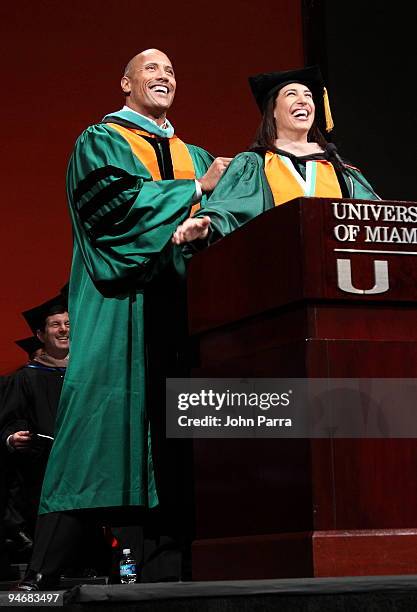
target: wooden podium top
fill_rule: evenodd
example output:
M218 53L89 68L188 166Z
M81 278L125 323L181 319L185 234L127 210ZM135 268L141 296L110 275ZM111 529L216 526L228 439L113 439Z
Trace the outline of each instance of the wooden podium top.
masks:
M194 256L189 266L188 285L190 331L194 334L302 300L401 302L417 302L417 202L308 198L299 198L266 212L202 252Z

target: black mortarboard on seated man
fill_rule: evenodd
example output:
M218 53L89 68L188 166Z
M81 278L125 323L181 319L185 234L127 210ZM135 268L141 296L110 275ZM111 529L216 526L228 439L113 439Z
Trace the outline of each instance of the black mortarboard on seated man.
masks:
M49 300L31 309L22 312L22 314L28 324L34 335L37 335L37 330L43 330L45 326L46 317L62 312L67 311L67 305L65 297L60 292L60 294Z
M26 352L30 359L34 355L36 351L42 348L43 346L42 342L39 340L37 336L31 336L26 338L15 341L15 344L25 352Z
M327 132L331 131L333 125L327 93L319 66L315 65L300 69L278 72L262 73L248 78L253 95L262 114L270 97L275 97L278 91L287 84L294 83L300 83L307 86L311 90L316 107L317 117L320 124L320 115L324 114L325 128Z

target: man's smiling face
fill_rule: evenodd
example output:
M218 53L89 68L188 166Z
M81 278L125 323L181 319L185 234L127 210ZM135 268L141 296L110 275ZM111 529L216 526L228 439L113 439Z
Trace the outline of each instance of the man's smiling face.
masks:
M50 355L57 358L62 357L69 351L69 321L68 312L64 312L51 315L46 318L44 330L38 330L37 335L40 340L44 343L45 351Z
M174 99L176 84L173 67L168 57L160 51L155 49L149 49L135 56L129 63L121 82L122 90L127 96L126 103L130 108L152 119L163 121Z

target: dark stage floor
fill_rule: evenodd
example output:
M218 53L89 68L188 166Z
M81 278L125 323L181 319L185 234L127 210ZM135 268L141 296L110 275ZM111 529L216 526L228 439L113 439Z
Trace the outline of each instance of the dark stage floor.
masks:
M362 611L371 612L399 611L403 612L417 610L417 575L401 576L284 579L248 581L231 581L113 585L103 584L104 578L95 579L96 585L92 580L87 584L73 586L62 590L65 610L102 610L156 612L257 612L275 610L282 612L340 612ZM9 605L8 593L3 590L0 594L0 607ZM3 589L10 589L14 583L2 583Z

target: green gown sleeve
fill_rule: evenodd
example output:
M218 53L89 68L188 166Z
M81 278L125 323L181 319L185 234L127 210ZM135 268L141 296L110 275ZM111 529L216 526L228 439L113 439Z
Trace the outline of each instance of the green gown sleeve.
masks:
M213 156L205 150L195 145L186 144L189 151L193 160L194 166L196 173L196 179L201 178L205 174L207 170L214 160ZM203 196L202 202L206 201L206 196Z
M209 198L202 204L201 208L193 217L209 216L211 220L209 234L206 240L197 240L183 245L182 250L186 260L197 251L225 236L265 211L274 207L273 197L265 175L263 166L264 162L263 157L253 152L245 152L236 156L231 163ZM343 174L349 189L350 197L368 199L380 199L358 169L346 166Z
M103 283L132 278L136 282L148 281L161 263L161 257L170 257L170 239L176 228L188 215L195 192L195 181L191 179L154 181L147 169L133 153L129 145L118 132L102 123L88 128L77 141L67 174L67 190L76 241L90 276L95 283Z
M344 176L348 187L350 198L360 199L379 200L381 199L376 193L373 188L363 175L357 168L347 166L345 167Z
M193 216L198 217L209 216L211 220L209 235L207 241L196 241L184 245L183 250L185 257L189 258L196 250L214 242L220 238L230 233L268 209L273 207L273 198L263 170L263 159L255 153L246 152L238 155L233 159L223 176L207 201L202 204L201 209Z

